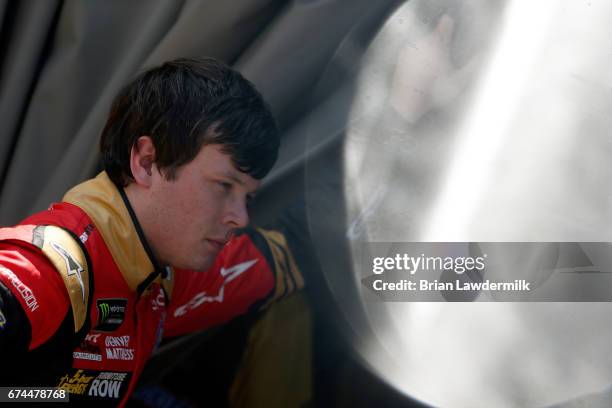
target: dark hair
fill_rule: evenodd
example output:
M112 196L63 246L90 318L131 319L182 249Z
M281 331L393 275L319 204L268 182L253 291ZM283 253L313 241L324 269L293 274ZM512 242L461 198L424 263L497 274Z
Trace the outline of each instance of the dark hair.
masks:
M100 144L103 166L113 182L122 187L134 180L130 168L130 152L140 136L146 135L151 137L156 150L155 162L159 169L163 169L166 179L174 179L178 168L194 159L204 144L222 144L222 151L230 155L237 169L259 180L265 176L276 161L279 145L279 131L270 109L254 86L239 73L211 58L197 59L181 59L170 61L140 74L120 91L113 102L106 124L102 132Z

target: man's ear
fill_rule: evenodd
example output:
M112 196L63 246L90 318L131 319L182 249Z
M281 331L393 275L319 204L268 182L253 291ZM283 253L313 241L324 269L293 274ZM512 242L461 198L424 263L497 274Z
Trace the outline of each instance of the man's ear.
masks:
M140 136L136 142L132 147L130 155L130 168L136 184L148 187L151 185L152 179L152 173L155 160L155 148L152 139L148 136Z

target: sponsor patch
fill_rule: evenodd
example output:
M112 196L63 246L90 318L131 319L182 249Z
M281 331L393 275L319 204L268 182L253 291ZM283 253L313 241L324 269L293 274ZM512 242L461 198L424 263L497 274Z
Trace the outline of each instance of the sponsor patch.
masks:
M69 393L75 395L85 395L88 387L95 376L96 375L89 375L83 370L79 370L71 375L67 374L60 378L58 388L66 390Z
M58 387L70 392L70 401L119 399L124 395L127 390L131 377L131 373L121 372L100 372L91 370L73 369L70 372L59 379Z
M99 354L84 352L73 351L73 358L76 359L83 360L98 361L102 361L102 356Z
M9 281L17 291L23 299L28 309L33 312L38 309L39 305L36 298L29 287L24 284L13 272L5 267L0 266L0 273L7 277Z
M96 303L98 315L97 325L94 330L107 332L116 330L120 327L124 320L127 307L127 299L98 299Z
M130 337L129 335L125 335L123 336L107 336L105 339L105 346L108 347L129 347Z
M98 340L101 335L100 333L94 333L96 334L91 333L89 334L87 334L85 338L85 342L95 344L97 344Z
M3 329L6 323L6 319L1 310L0 311L0 330Z
M135 358L134 348L106 348L106 356L108 360L116 360L131 361Z
M107 398L119 399L126 390L129 383L130 373L102 372L92 382L88 392L88 397Z
M130 361L134 359L135 354L133 348L128 348L130 340L130 335L125 335L123 336L109 336L105 338L106 354L107 359L112 360L119 360Z

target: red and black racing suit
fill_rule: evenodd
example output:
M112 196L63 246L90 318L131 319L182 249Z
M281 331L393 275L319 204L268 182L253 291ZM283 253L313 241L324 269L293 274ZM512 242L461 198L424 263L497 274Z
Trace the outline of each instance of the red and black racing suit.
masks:
M123 405L132 391L146 361L164 336L175 336L220 324L252 309L259 309L275 299L303 286L303 280L283 235L273 231L246 229L230 240L219 254L213 266L206 273L160 267L155 261L124 193L113 184L104 172L97 177L76 187L66 194L62 202L28 218L15 227L0 229L0 348L2 355L1 385L30 385L59 387L70 392L70 402L85 401L89 404ZM81 261L71 247L74 243L82 250ZM61 231L67 231L71 239L61 238Z

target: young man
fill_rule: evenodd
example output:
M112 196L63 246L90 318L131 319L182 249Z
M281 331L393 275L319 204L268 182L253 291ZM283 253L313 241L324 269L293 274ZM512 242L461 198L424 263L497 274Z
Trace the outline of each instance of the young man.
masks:
M255 88L238 73L213 59L185 60L171 61L141 74L117 95L101 137L101 151L105 172L67 192L62 201L10 228L0 229L0 348L3 360L0 385L61 387L70 393L70 402L84 401L123 406L147 360L164 335L174 336L219 324L250 309L261 308L274 299L302 286L303 280L282 233L246 228L249 222L247 204L276 160L279 143L278 131L270 111Z

